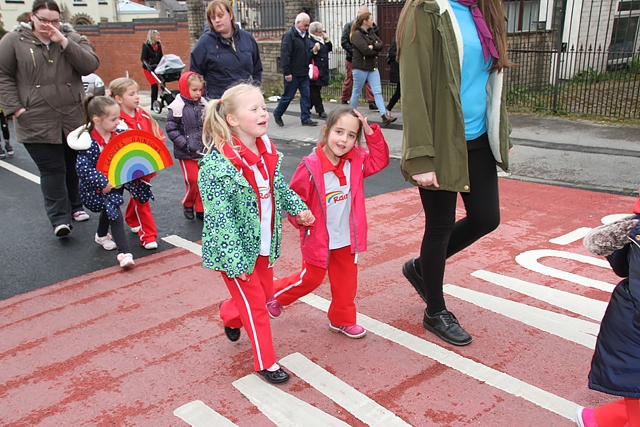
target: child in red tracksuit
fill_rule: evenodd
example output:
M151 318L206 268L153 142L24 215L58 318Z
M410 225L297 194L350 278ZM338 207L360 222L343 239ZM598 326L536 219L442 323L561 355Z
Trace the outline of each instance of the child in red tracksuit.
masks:
M185 183L186 193L181 202L184 216L191 221L195 218L203 219L203 206L197 182L199 169L198 160L203 157L204 145L202 139L204 110L208 102L203 96L205 81L201 75L194 72L188 72L181 75L179 82L180 95L170 104L165 129L174 146L174 157L179 161Z
M127 78L118 78L111 82L109 88L111 95L119 105L121 110L120 117L128 129L138 129L152 133L163 141L164 135L156 121L139 106L139 86L134 80ZM140 245L149 250L157 249L157 230L149 202L140 200L135 197L131 197L126 208L125 221L132 231L138 234L140 241ZM142 178L143 185L149 185L150 179L157 174L153 173Z
M331 111L322 130L323 139L312 154L303 158L289 185L305 202L317 220L312 228L307 229L298 225L296 221L291 221L300 231L303 262L302 271L274 282L275 301L269 301L267 305L272 318L280 314L280 306L286 306L317 288L322 282L327 271L330 279L332 299L328 312L331 331L341 333L350 338L362 338L367 331L356 323L357 263L358 253L366 250L367 227L364 192L364 178L379 172L389 164L389 149L378 124L369 126L366 119L355 110L347 106L340 106ZM369 151L360 146L356 146L363 131Z

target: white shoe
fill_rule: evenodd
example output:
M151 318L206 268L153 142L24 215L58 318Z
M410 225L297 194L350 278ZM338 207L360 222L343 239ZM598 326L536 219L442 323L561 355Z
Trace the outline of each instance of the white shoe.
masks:
M78 210L80 211L73 212L72 217L73 220L76 221L80 222L85 221L90 219L90 216L83 210Z
M59 237L63 237L68 235L70 233L71 229L69 225L65 224L60 224L54 228L54 232L55 236Z
M158 245L156 241L154 241L152 242L146 243L144 246L145 249L149 250L153 250L158 248Z
M132 254L128 253L121 253L117 255L117 259L121 268L128 268L133 266L135 265Z
M130 229L132 233L136 233L136 234L140 231L141 227L139 226L135 226L137 227L130 227Z
M117 247L116 243L112 240L112 236L108 233L104 236L103 237L99 237L96 233L94 238L95 242L102 246L104 249L109 251L112 250L116 249Z

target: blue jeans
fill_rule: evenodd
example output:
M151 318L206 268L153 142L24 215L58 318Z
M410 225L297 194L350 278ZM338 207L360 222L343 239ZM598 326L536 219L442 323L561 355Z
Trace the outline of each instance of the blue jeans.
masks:
M292 76L291 82L284 81L284 92L280 99L276 108L272 114L276 117L281 117L287 109L297 90L301 91L300 92L301 121L305 122L310 120L310 110L311 106L310 95L310 81L308 75L303 76Z
M352 108L357 109L358 105L358 99L365 82L369 81L374 97L375 103L381 115L385 115L387 111L384 102L382 95L382 91L379 70L368 71L353 69L353 90L350 102Z

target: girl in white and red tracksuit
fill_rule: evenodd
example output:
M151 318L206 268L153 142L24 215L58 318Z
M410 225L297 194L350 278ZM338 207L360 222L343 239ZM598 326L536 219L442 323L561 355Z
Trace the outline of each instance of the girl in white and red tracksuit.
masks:
M188 72L181 75L179 82L180 93L170 105L165 129L174 146L174 156L179 162L185 183L186 193L181 202L186 219L192 220L196 217L203 220L203 206L197 183L199 167L197 161L203 157L204 147L202 139L204 110L207 104L207 100L203 96L205 82L202 76L194 72Z
M357 263L358 253L366 250L367 238L367 226L364 190L364 178L383 170L389 164L389 149L378 124L369 126L364 118L356 111L347 106L340 106L331 111L322 130L323 139L312 154L303 158L290 183L291 189L298 193L316 218L315 224L309 229L297 225L296 221L291 221L300 231L303 262L302 271L285 278L276 280L274 284L275 298L278 305L286 306L317 288L328 271L331 287L332 300L328 312L331 331L342 333L351 338L361 338L367 333L356 321ZM356 143L364 130L368 151ZM269 307L270 314L274 314L273 307Z
M134 80L127 78L118 78L111 82L109 89L113 98L117 101L121 109L120 119L128 129L138 129L152 133L158 138L164 140L164 135L157 122L145 111L139 107L139 86ZM158 246L156 241L157 237L157 231L149 201L131 197L126 208L125 221L132 231L137 232L140 239L140 245L147 249L156 249ZM143 185L149 185L150 181L156 174L155 172L140 179ZM132 196L137 192L132 189Z

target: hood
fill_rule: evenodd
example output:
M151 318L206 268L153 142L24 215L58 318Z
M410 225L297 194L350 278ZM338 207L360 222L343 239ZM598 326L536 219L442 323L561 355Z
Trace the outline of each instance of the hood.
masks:
M89 132L85 131L86 129L86 125L83 125L68 134L67 138L67 142L69 147L77 151L90 149L92 140Z
M180 78L179 81L179 86L180 94L186 98L190 100L190 96L188 84L188 77L193 74L197 74L197 73L190 71L189 72L183 73Z

